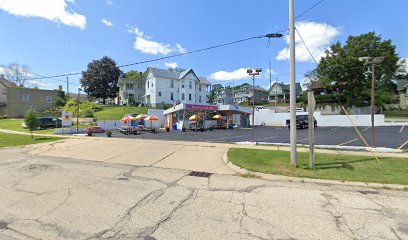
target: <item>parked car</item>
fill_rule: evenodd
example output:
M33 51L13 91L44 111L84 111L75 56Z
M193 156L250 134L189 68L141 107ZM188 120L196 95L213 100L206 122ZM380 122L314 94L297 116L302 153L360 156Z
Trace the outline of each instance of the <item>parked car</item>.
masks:
M62 121L60 118L44 117L43 117L38 119L40 123L40 124L39 128L41 129L54 128L58 128L62 127ZM24 121L21 126L22 128L27 129L28 127L25 123Z
M296 127L302 129L307 128L309 127L308 116L309 115L297 115L296 118ZM290 119L287 119L286 122L286 124L290 130ZM314 121L314 127L317 127L317 122L315 118Z

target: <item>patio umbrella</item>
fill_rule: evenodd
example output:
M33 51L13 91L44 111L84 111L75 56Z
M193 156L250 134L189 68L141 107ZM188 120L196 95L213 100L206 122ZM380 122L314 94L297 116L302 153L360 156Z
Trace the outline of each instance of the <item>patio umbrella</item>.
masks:
M194 121L201 118L199 115L193 114L195 115L192 115L189 119L189 120Z
M158 117L153 115L152 116L148 116L145 118L143 119L146 121L150 121L151 122L151 126L153 129L152 121L154 121L158 120Z
M121 123L122 122L125 124L127 124L129 121L134 120L136 119L132 116L128 115L126 116L121 119Z
M213 118L214 119L223 119L223 116L216 114L218 115L214 115Z
M139 120L140 120L140 119L148 117L148 115L144 114L140 114L134 119Z

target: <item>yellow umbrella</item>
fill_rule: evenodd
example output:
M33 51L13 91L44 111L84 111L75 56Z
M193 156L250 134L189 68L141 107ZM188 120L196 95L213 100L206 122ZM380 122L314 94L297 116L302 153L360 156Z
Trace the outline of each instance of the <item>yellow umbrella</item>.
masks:
M121 123L122 122L126 124L128 123L128 121L134 120L136 119L132 116L128 115L124 117L121 119Z
M140 119L148 117L148 115L144 114L140 114L134 119L139 120L140 120Z
M199 115L193 114L195 115L193 115L188 119L192 121L199 119L200 118L201 118Z
M214 119L223 119L223 117L222 116L217 114L218 115L214 115L213 118Z
M148 116L143 120L148 121L153 121L158 120L158 117L156 116L151 115L153 116Z

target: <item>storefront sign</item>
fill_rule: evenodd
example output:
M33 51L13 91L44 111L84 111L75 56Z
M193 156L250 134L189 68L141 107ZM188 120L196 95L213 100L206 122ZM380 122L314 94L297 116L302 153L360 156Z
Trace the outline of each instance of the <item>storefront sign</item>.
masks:
M68 127L72 126L72 112L64 112L63 110L62 115L62 126L64 127L68 126Z
M207 111L216 111L218 110L218 106L205 105L191 104L186 104L186 109L191 110L195 110L202 111L206 110Z

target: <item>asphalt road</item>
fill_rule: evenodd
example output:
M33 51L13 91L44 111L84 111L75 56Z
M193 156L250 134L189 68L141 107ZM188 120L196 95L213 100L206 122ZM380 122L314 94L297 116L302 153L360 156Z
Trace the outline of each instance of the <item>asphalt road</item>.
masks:
M154 139L163 140L188 141L202 141L207 142L230 143L248 141L252 140L252 129L237 129L235 130L218 130L202 132L184 132L180 131L160 132L155 134L149 133L144 133L136 136L132 135L127 136L118 132L113 133L113 137ZM359 138L354 128L350 127L317 127L315 133L316 145L323 145L358 146L365 146L363 141ZM408 127L393 126L387 127L376 127L376 146L380 147L408 149ZM256 143L257 142L280 143L289 143L289 128L256 127L254 133ZM297 134L297 140L298 144L308 144L308 129L298 129ZM360 127L358 128L371 147L371 128L367 127ZM103 134L97 136L106 136Z
M334 240L361 239L408 239L408 206L406 202L408 192L364 187L287 181L283 180L275 181L241 177L230 174L214 174L204 177L191 176L190 170L156 166L161 162L151 161L146 157L137 157L143 147L121 154L116 150L121 145L133 146L131 142L146 142L117 139L113 140L70 139L63 142L20 148L5 148L0 150L0 240L21 239L113 239L158 240L203 239L207 240L238 239L246 240L273 239L330 239ZM196 147L193 156L205 156L210 147ZM155 153L164 154L163 161L172 156L164 152L166 143L163 148L157 147ZM120 158L120 163L111 161Z

